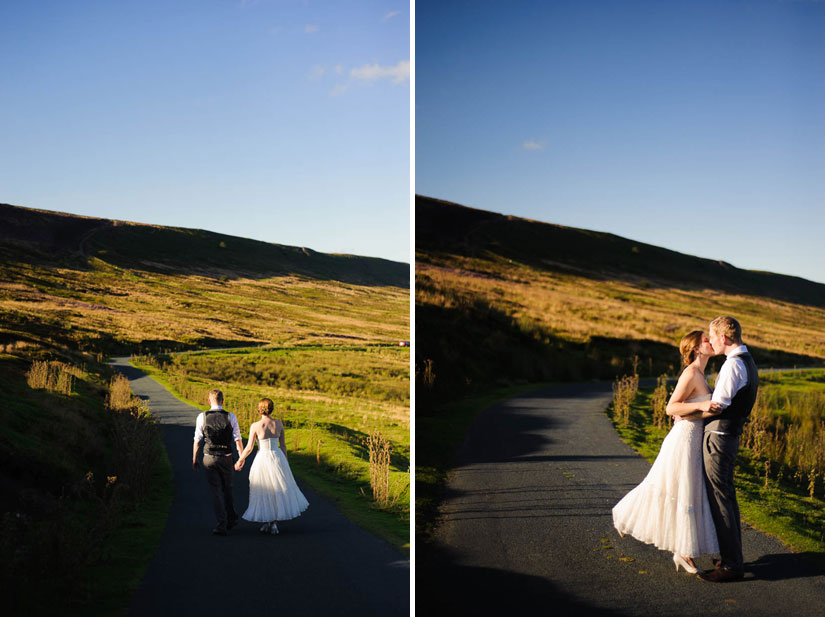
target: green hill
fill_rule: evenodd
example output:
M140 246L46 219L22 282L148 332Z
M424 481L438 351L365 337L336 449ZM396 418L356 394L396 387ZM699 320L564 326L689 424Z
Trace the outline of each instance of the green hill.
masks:
M409 265L381 259L320 253L306 248L283 246L204 231L130 223L0 205L0 344L34 343L108 352L128 352L151 349L208 347L322 340L394 341L408 337L407 296L409 287Z
M610 234L546 223L475 209L444 201L421 196L416 197L416 260L437 263L440 256L474 257L489 261L509 259L539 271L568 273L600 280L614 280L643 281L652 286L690 290L714 289L729 294L746 294L825 308L825 285L797 277L737 268L726 262L700 258Z
M416 374L424 395L418 413L427 413L430 394L436 401L492 386L523 382L613 377L628 371L636 355L643 374L675 373L678 368L677 342L688 330L702 329L719 314L732 314L741 320L745 338L762 365L817 365L825 360L825 285L790 276L739 269L725 263L699 258L607 234L528 220L479 210L418 195L416 202Z
M360 285L409 286L409 265L376 258L320 253L307 248L279 245L201 230L167 227L72 215L0 204L0 254L5 260L90 267L90 260L97 258L117 267L155 272L238 278L243 276L251 278L287 275L299 275L321 280L332 280Z

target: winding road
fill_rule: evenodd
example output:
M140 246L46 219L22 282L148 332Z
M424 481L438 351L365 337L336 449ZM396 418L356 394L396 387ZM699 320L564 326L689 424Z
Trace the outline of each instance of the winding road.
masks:
M113 360L114 367L130 379L132 391L148 402L152 413L161 423L164 442L174 473L174 498L159 546L132 600L128 615L135 617L248 614L254 615L329 616L383 616L409 614L410 561L384 541L364 531L344 517L327 500L302 485L310 506L301 517L279 524L279 536L259 535L257 524L243 521L225 537L210 535L215 523L209 490L203 472L195 473L190 467L195 419L200 411L174 398L165 388L121 357ZM239 514L247 508L249 464L233 478L235 501Z
M418 614L504 615L545 610L549 615L680 616L703 617L721 615L820 617L825 613L825 576L808 561L786 549L779 541L746 526L742 529L746 578L735 583L711 584L675 569L670 555L628 537L620 538L612 525L611 507L643 478L651 466L618 438L604 411L612 396L610 383L559 385L506 400L482 412L468 433L447 480L446 493L432 543L416 545L416 606ZM699 559L700 567L711 568L709 557Z

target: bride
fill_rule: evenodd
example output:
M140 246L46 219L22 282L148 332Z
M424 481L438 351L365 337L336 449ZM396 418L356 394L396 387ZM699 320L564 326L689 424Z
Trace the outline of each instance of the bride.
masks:
M248 507L242 516L245 520L264 523L260 529L262 533L278 534L276 521L297 518L309 505L295 481L286 458L286 446L283 422L270 418L274 407L272 400L263 397L256 407L262 419L250 425L250 434L248 443L235 466L236 470L240 470L254 446L256 438L259 442L259 449L249 473L250 494Z
M680 352L685 366L667 406L667 414L674 417L675 423L663 441L658 455L645 479L616 504L612 511L614 524L620 535L629 534L641 541L672 552L677 572L681 565L687 572L695 573L699 571L692 559L705 554L718 553L719 549L703 478L702 442L704 418L714 416L721 411L717 404L711 402L711 390L705 379L704 372L709 359L714 353L707 336L701 331L692 331L683 337L680 344Z

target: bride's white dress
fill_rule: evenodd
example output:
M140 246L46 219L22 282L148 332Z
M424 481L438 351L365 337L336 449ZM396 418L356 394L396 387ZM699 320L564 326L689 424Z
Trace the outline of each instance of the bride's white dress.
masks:
M278 446L278 438L259 439L259 448L249 472L249 506L242 516L245 520L257 522L268 522L292 519L300 515L309 506L308 502L296 484L285 455Z
M680 554L685 557L696 557L706 554L718 553L719 549L703 478L702 444L704 425L702 420L683 420L675 423L663 441L658 455L645 479L625 496L612 510L614 525L618 531L661 549ZM710 400L711 393L686 401L695 402Z

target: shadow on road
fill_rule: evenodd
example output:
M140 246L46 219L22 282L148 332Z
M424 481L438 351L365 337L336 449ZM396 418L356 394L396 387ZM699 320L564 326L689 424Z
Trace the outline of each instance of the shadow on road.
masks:
M520 612L519 608L531 607L535 612L546 612L554 617L581 616L622 617L622 613L589 605L565 593L555 584L545 578L491 568L455 565L455 557L442 547L421 543L416 548L416 613L424 615L471 615L475 617L492 616L498 617Z
M467 439L473 443L472 453L460 450L456 458L455 467L470 461L474 463L489 463L510 461L543 449L552 442L546 435L561 423L536 414L510 412L502 413L499 408L494 407L491 411L485 412L469 431ZM514 436L518 437L502 440L502 435Z
M823 553L805 552L800 553L770 554L764 555L755 561L745 564L745 569L751 573L757 579L772 581L776 581L799 578L817 577L825 573L825 569L814 561L823 562Z
M137 379L143 377L147 374L139 369L131 365L121 365L116 367L116 370L122 374L130 380ZM149 398L147 397L140 397L143 398Z

